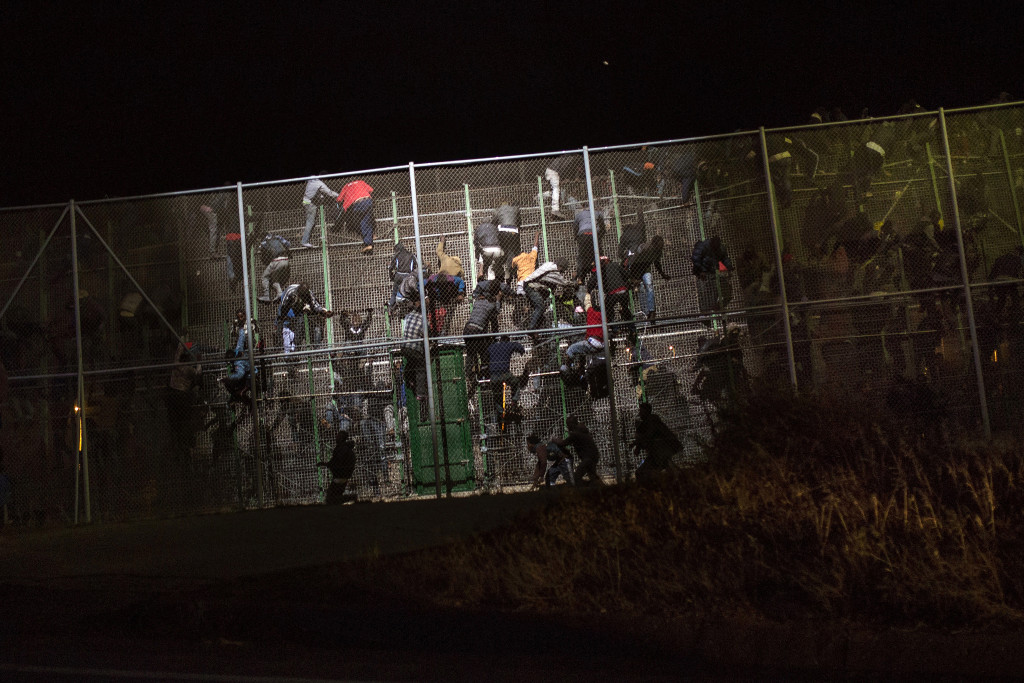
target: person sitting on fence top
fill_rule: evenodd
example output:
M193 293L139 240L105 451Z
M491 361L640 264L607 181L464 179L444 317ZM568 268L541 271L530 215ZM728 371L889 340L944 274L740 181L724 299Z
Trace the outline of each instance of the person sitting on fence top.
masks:
M549 298L552 290L564 287L571 284L562 273L568 269L568 262L560 256L553 261L545 262L524 278L523 283L526 296L533 306L531 314L524 327L528 330L537 330L550 304Z
M362 254L371 255L373 250L373 237L375 222L373 215L372 187L362 180L356 180L346 184L337 196L337 201L340 211L336 226L343 226L351 232L356 232L361 235L363 243Z
M497 227L499 244L504 256L503 263L509 271L504 274L505 279L511 276L512 264L508 261L512 256L517 255L522 251L520 235L520 209L506 202L504 202L494 210L492 221Z
M331 200L337 200L338 194L318 177L308 179L304 191L302 203L305 213L305 225L301 240L301 245L308 248L312 248L312 233L317 214L318 200L322 197Z
M436 252L439 263L438 273L452 276L460 278L464 278L464 273L460 258L446 253L444 248L446 241L446 237L442 237L436 248Z
M415 276L416 264L416 259L415 254L406 248L399 239L394 245L394 254L388 268L389 278L393 283L393 287L391 296L386 305L394 306L399 292L399 288L403 279L410 275Z
M275 290L275 298L279 298L283 290L282 285L288 282L290 278L290 242L279 235L270 233L264 236L259 245L259 255L265 266L262 276L262 293L257 299L262 303L271 303L270 289L272 284Z
M503 268L505 260L505 253L500 245L498 227L495 223L487 220L476 225L474 229L474 246L479 266L477 270L479 279L495 279L497 273L503 274Z
M315 297L305 283L295 283L288 286L281 294L277 319L277 327L281 330L285 353L289 353L295 350L294 338L295 333L291 326L297 323L304 313L329 318L333 316L333 312L325 308Z

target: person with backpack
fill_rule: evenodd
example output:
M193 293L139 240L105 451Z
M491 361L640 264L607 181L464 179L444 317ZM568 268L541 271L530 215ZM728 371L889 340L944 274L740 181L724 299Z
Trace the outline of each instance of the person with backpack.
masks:
M543 481L548 487L555 486L559 476L563 477L568 484L574 486L575 482L570 460L566 453L556 444L552 441L546 441L542 443L540 437L532 432L527 438L527 448L530 453L536 455L537 459L532 481L533 487L539 487Z
M409 276L414 274L416 269L416 256L410 251L399 241L394 244L394 253L388 268L388 274L393 283L393 287L391 295L386 305L389 306L394 306L398 297L400 286L403 280Z
M442 335L445 327L449 304L457 304L463 301L465 297L465 282L461 277L440 272L430 276L424 283L425 292L428 308L429 334L434 335Z
M284 285L290 280L290 252L291 246L288 240L276 234L266 234L259 244L259 254L265 266L262 276L262 294L256 299L262 303L270 303L272 300L269 287L274 286L275 294L274 298L280 298Z

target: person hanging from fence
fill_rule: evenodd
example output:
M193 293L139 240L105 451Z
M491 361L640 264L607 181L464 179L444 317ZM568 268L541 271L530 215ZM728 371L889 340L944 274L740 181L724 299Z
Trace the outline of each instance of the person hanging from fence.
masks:
M665 273L662 264L662 257L665 245L664 238L660 235L655 235L650 241L640 244L636 251L630 253L623 259L623 264L630 282L637 282L639 289L640 307L648 323L656 323L656 302L652 270L656 270L665 281L670 281L671 277Z
M332 505L341 503L352 499L352 496L345 497L345 491L355 469L356 462L355 445L346 430L340 430L337 434L336 443L330 460L315 463L316 468L326 468L331 472L332 480L326 491L325 504Z
M505 253L500 245L498 227L492 220L487 220L475 225L473 239L477 262L477 275L479 280L490 280L504 274Z
M465 282L461 277L439 272L432 275L424 281L425 295L428 309L429 335L441 335L445 334L449 308L459 304L465 299Z
M730 322L726 326L725 334L698 340L700 345L693 369L696 376L691 391L696 397L713 404L728 399L734 398L748 388L749 382L743 359L743 353L740 344L741 328L735 323Z
M442 237L437 246L435 251L438 259L438 273L460 278L464 278L465 276L460 257L449 254L445 251L446 237Z
M282 336L284 352L289 353L294 352L296 348L294 340L295 334L293 326L301 324L305 315L316 319L333 317L334 313L323 306L311 292L308 285L304 283L293 283L283 290L278 307L277 326ZM320 342L321 327L310 320L312 343L316 344Z
M649 197L659 196L658 163L662 154L661 148L649 147L645 145L632 153L622 167L622 171L626 182L626 190L628 195L637 195Z
M566 259L560 257L552 261L543 263L526 276L523 281L525 295L532 305L532 312L522 328L529 330L537 330L550 307L550 298L552 290L572 285L563 274L569 267Z
M734 269L734 265L720 236L716 235L710 238L695 243L692 253L693 274L697 278L698 300L700 311L705 313L727 307L731 298L731 288L727 289L719 274L729 275Z
M646 456L637 469L635 474L637 481L649 480L653 474L670 469L673 464L673 457L683 450L683 445L673 430L657 415L653 413L652 405L648 402L642 402L639 407L639 414L635 423L635 435L631 445L634 456L639 457L640 451L646 451Z
M305 225L301 240L301 246L313 249L312 238L312 233L321 201L339 200L339 194L332 189L317 176L309 179L306 184L304 191L302 203L305 213Z
M463 332L465 337L467 393L470 400L474 397L477 387L478 377L486 373L484 361L491 339L480 335L498 332L498 314L501 292L494 293L492 289L482 289L478 286L474 292L472 308ZM498 282L493 279L485 282Z
M600 256L600 262L602 282L605 293L602 309L609 323L615 320L617 312L618 319L630 323L625 327L628 338L634 338L636 334L632 313L630 309L630 290L631 280L627 271L618 263L610 260L609 256ZM595 296L598 289L597 270L595 265L586 285L586 290Z
M600 451L590 430L575 415L571 415L566 418L565 424L568 434L564 439L554 438L550 441L567 453L570 446L575 450L577 466L573 474L576 486L581 486L585 480L592 485L603 485L603 481L597 471L597 465L600 459Z
M334 353L331 360L332 384L336 391L344 391L344 400L355 409L362 408L364 392L372 390L372 357L366 353L365 349L355 348L363 342L373 320L373 308L368 308L361 311L344 310L339 312L343 337L346 347Z
M221 378L221 382L230 395L229 402L237 402L248 405L252 397L251 388L251 379L254 373L258 373L258 369L254 369L245 355L236 355L235 349L228 349L225 354L225 359L229 362L230 371L226 376Z
M551 209L552 218L565 221L566 217L560 210L560 200L563 181L580 177L583 172L582 156L575 154L566 154L554 158L548 163L543 176L548 182L550 187Z
M394 253L388 267L388 275L393 284L391 296L385 305L390 306L395 306L400 294L399 290L403 280L411 275L415 277L416 265L416 255L406 248L399 239L394 246Z
M532 486L539 487L543 484L549 487L554 486L560 476L571 486L575 485L571 461L566 453L552 441L542 441L537 434L531 433L526 439L528 451L537 457L537 461L532 479Z
M289 241L277 234L270 233L264 236L259 245L258 251L261 259L265 266L261 279L262 293L257 300L262 303L271 303L271 288L272 284L275 291L274 299L279 299L283 290L283 286L290 280L290 255L291 245Z
M202 380L202 367L198 348L194 342L180 342L174 354L174 364L170 372L165 401L168 421L171 431L172 450L178 463L183 464L188 462L190 453L195 441L195 435L201 421L196 408L199 386Z
M503 279L511 278L513 267L510 261L512 257L522 252L520 229L520 208L507 202L503 202L493 211L492 223L497 226L499 245L503 254L501 265L505 268L504 276L494 275ZM496 265L495 269L502 267Z
M602 321L602 312L597 297L587 294L584 299L587 327L583 339L569 345L566 351L567 363L559 368L564 378L569 375L579 374L574 367L586 355L604 352L604 341Z
M513 317L520 318L525 315L527 309L525 296L524 281L526 277L536 269L540 236L540 231L536 235L531 249L521 252L512 259L512 271L509 281L509 286L514 288L516 296Z
M520 392L529 380L529 373L527 368L517 376L511 372L511 362L513 355L524 355L526 351L522 344L510 340L507 335L503 335L489 345L487 349L487 358L491 389L495 406L500 408L499 424L503 426L508 422L517 421L521 418L518 406Z
M241 236L239 225L238 205L234 194L230 192L221 192L214 195L212 199L200 206L200 210L207 217L209 233L209 254L211 259L218 258L220 254L218 248L221 231L224 230L224 240L227 276L230 287L234 290L242 279L242 259Z
M577 263L576 280L580 285L594 266L596 259L593 236L593 231L597 230L598 241L608 226L608 216L605 211L596 210L592 216L590 209L579 202L571 196L566 202L567 206L574 208L574 232L577 245Z
M249 328L244 308L237 308L235 314L235 318L233 319L230 334L230 340L236 341L234 349L236 355L242 355L245 350L248 346L248 334ZM253 319L252 324L253 333L256 339L256 343L253 350L262 350L264 345L261 339L261 331L257 322Z
M335 229L342 227L351 232L361 235L363 243L361 253L365 255L371 255L373 251L373 244L375 221L373 214L372 186L361 180L356 180L345 184L336 199L339 210L338 218L336 222Z
M406 386L412 389L417 400L422 402L426 398L427 390L425 355L423 344L423 330L424 320L419 299L411 299L412 308L403 319L402 325L400 353L404 360L403 379Z

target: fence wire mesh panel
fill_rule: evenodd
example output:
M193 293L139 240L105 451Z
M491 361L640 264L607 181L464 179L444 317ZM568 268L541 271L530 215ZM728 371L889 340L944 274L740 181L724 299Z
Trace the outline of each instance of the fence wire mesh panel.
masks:
M1018 431L1024 239L1024 108L1005 105L941 114L908 106L894 118L836 122L680 142L383 170L140 198L0 211L0 229L12 246L0 265L4 307L0 357L11 381L1 408L2 475L12 484L6 514L17 523L105 521L219 510L524 488L548 478L609 481L698 460L721 407L764 385L795 382L800 392L847 391L866 394L903 416L946 415L969 429L988 428ZM669 453L648 447L658 429L671 433ZM544 450L551 470L536 466Z

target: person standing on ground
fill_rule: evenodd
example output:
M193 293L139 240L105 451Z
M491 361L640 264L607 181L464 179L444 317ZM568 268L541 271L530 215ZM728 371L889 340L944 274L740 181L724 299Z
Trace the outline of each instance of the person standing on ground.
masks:
M676 435L664 422L661 418L653 413L651 404L647 402L642 402L639 408L639 414L635 426L635 436L632 446L634 455L638 455L641 449L645 451L647 455L636 471L636 477L638 481L649 478L653 473L668 470L672 465L672 457L683 449L682 444Z
M569 485L576 485L571 467L571 462L563 450L554 443L550 441L542 443L540 438L534 433L527 436L527 448L530 453L536 455L537 461L532 480L533 487L539 487L543 481L549 487L554 486L559 476L562 476Z
M588 478L589 483L595 485L604 485L596 469L600 456L600 452L590 430L572 414L566 420L568 435L565 439L553 438L552 442L564 450L570 446L574 447L578 462L574 475L576 486L582 485L584 475Z

